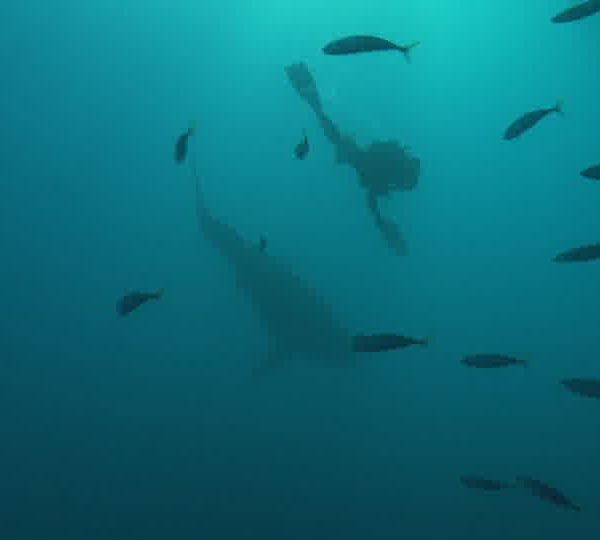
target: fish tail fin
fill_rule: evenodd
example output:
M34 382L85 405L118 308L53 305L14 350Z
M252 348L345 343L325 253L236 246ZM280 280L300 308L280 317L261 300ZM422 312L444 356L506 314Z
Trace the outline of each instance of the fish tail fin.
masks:
M163 296L164 292L164 288L160 288L151 294L152 299L158 300L159 299Z
M197 123L195 119L194 119L192 120L191 120L188 127L188 131L189 135L194 135L196 130Z
M427 336L417 342L421 345L427 346L430 345L435 342L435 337L433 336Z
M415 41L415 42L405 45L400 46L399 49L403 54L407 62L410 63L411 61L411 53L412 49L419 45L421 43L419 41Z
M554 108L554 110L558 113L562 115L564 115L563 106L564 108L564 103L565 99L562 97L558 99Z

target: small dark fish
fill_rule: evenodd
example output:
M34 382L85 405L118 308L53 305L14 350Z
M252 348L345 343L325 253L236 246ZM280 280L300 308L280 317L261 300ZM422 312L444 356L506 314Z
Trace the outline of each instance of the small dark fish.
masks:
M122 316L127 315L145 303L150 300L156 300L160 299L163 293L162 289L157 291L149 293L138 292L136 291L129 293L121 298L118 302L116 308L118 313Z
M265 237L261 236L260 239L259 248L260 252L264 253L266 251L267 247L267 241Z
M586 18L600 11L600 0L589 0L587 1L573 6L559 13L550 20L555 23L566 23Z
M192 122L189 128L182 134L178 138L176 142L174 153L174 158L177 163L182 163L185 159L187 155L188 147L188 141L190 136L194 135L195 131L195 124L196 123Z
M600 379L578 378L573 379L565 379L560 382L570 391L585 397L600 399Z
M477 476L464 475L460 477L461 483L466 487L472 489L477 489L487 491L498 491L514 487L513 485L508 484L504 483L494 480L492 480Z
M476 355L470 355L463 358L462 363L468 367L479 368L497 368L506 367L514 365L527 365L527 361L508 356L496 354L478 354Z
M600 243L574 248L561 253L555 256L553 260L558 263L581 262L586 262L600 259Z
M576 511L580 511L582 509L573 503L569 498L557 489L535 479L527 477L520 477L516 479L524 488L529 490L535 496L552 504Z
M344 55L371 52L380 51L396 50L402 53L407 61L410 61L410 51L420 43L418 41L407 45L398 45L385 39L373 36L356 35L346 37L330 42L323 48L323 52L328 55Z
M302 160L308 155L310 148L308 139L305 133L301 140L296 146L294 152L297 159Z
M554 107L546 109L540 109L528 112L523 115L513 122L506 130L503 136L504 140L511 140L518 137L536 125L541 120L548 115L552 113L562 113L563 101L561 98Z
M587 168L584 170L580 172L580 175L587 178L595 180L600 180L600 163L599 165L595 165Z
M381 352L404 348L415 345L427 345L432 342L432 338L419 339L393 334L376 334L374 335L363 335L354 337L353 346L354 352Z

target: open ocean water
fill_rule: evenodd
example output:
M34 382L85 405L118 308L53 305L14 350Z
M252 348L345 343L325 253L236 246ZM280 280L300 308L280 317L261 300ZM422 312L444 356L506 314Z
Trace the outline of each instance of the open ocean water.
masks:
M0 540L374 539L579 539L600 537L600 401L572 394L559 382L566 378L600 378L600 263L558 264L552 258L569 248L600 242L600 182L581 177L579 171L600 161L600 14L568 24L553 24L550 18L576 3L569 0L408 2L385 0L204 0L140 1L6 0L0 4L0 235L2 307L0 314ZM257 382L251 373L269 355L271 336L239 286L234 268L203 238L196 218L194 180L188 164L196 165L209 211L251 243L267 239L266 260L284 260L353 335L391 332L434 339L428 346L360 356L355 366L341 369L299 354ZM396 222L409 243L407 256L395 255L378 234L354 170L339 163L315 116L290 85L284 67L304 61L316 80L324 109L339 128L364 148L375 141L395 140L420 159L421 173L416 188L381 200L382 214ZM397 51L332 57L321 50L331 39L366 33L401 43L420 41L409 64ZM475 475L512 484L521 475L558 488L582 509L578 513L533 496L520 485L490 493L461 485L461 475ZM564 97L564 115L550 114L516 141L502 140L505 128L525 112L553 106ZM470 369L460 361L479 352L526 358L527 368ZM114 306L126 292L164 290L162 297L121 318ZM173 144L195 119L186 163L173 161ZM300 296L287 314L296 328L309 325ZM307 158L298 161L293 151L305 131L311 145Z

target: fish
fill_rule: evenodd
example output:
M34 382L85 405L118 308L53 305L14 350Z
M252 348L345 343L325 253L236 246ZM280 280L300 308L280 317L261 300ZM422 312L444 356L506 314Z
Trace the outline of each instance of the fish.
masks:
M600 243L599 243L573 248L560 253L553 258L554 262L560 263L583 262L587 262L600 259Z
M421 339L393 334L387 334L379 334L364 336L359 335L354 337L354 343L353 347L355 351L366 352L383 352L416 345L424 346L428 345L432 342L432 338L425 338Z
M600 180L600 164L592 166L591 166L587 168L580 172L580 175L589 179L598 180Z
M262 323L270 339L269 353L253 371L253 378L257 380L281 367L292 357L299 355L333 367L346 367L356 365L356 353L386 351L393 345L393 338L381 339L381 334L355 336L337 318L330 307L309 283L297 274L289 264L267 251L261 252L252 241L247 240L233 227L214 216L207 206L195 168L190 167L196 180L196 209L199 231L206 242L229 263L235 276L235 283L240 291L249 301L257 317ZM396 338L396 348L406 347L411 338Z
M574 378L572 379L565 379L560 382L570 391L581 396L592 398L600 399L600 379L580 378Z
M564 101L565 100L561 99L557 101L555 106L551 108L534 110L526 113L513 122L506 130L503 136L504 140L511 140L517 138L537 124L541 120L548 115L552 113L562 113Z
M308 139L305 133L300 141L296 146L294 152L297 159L302 160L308 155L310 148Z
M551 20L554 23L564 23L571 22L592 16L593 15L600 11L600 0L589 0L587 1L573 6L555 15Z
M479 368L497 368L506 367L514 365L520 365L527 366L527 361L504 355L496 354L478 354L476 355L470 355L463 358L462 363L468 367Z
M529 490L532 494L549 503L571 510L579 512L581 508L575 504L565 495L557 489L538 480L528 477L518 477L517 480L524 488Z
M477 489L485 491L498 491L514 487L513 485L485 478L478 476L468 475L464 475L460 477L461 483L466 487L472 489Z
M150 300L157 300L161 298L164 290L160 289L154 292L145 292L133 291L125 295L117 302L116 309L119 315L125 316L138 308L143 304Z
M188 150L188 143L189 137L194 135L196 128L195 122L191 122L191 123L187 130L177 138L174 151L174 158L177 163L182 163L186 158Z
M411 59L410 55L413 48L421 43L417 41L406 45L398 45L388 40L376 36L358 35L353 35L332 41L323 47L323 52L328 55L345 55L370 52L394 50L402 53L409 63Z

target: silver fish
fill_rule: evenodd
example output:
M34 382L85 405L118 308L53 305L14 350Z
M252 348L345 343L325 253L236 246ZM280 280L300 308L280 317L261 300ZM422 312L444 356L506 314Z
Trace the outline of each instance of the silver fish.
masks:
M600 399L600 379L578 378L574 378L572 379L565 379L560 382L570 391L581 396L592 398Z
M505 355L495 354L478 354L476 355L470 355L463 358L462 363L468 367L479 368L497 368L506 367L514 365L527 365L526 361Z
M468 475L464 475L460 477L461 483L466 487L472 489L477 489L485 491L498 491L514 487L513 485L485 478L478 476Z
M571 22L592 16L593 15L600 11L600 0L588 0L588 1L575 5L561 12L552 18L551 21L555 23L564 23Z
M556 255L553 260L558 263L583 262L587 262L600 259L600 243L599 243L573 248Z
M323 48L323 52L328 55L345 55L370 52L395 50L401 52L407 61L410 61L410 51L420 43L416 42L405 45L398 45L388 40L374 36L362 35L354 35L335 40L329 43Z
M518 137L536 125L541 120L548 115L552 113L561 113L563 106L563 100L559 100L555 106L551 108L540 109L532 111L526 113L510 124L510 125L506 130L503 136L504 140L511 140Z
M538 480L528 477L519 477L517 480L524 488L529 490L532 494L549 503L574 511L579 511L582 509L575 504L565 495L557 489Z

